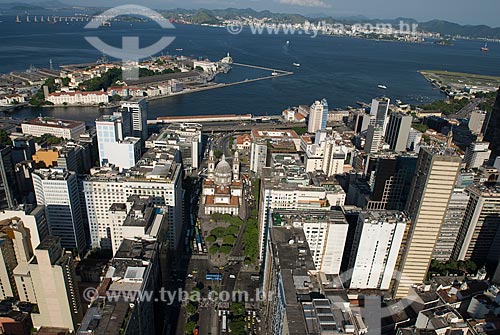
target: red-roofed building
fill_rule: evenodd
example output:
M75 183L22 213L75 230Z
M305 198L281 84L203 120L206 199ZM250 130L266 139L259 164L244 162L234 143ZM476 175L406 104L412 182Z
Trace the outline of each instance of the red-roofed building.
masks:
M248 134L242 134L244 135L237 136L236 139L236 149L241 151L248 150L250 149L251 145L251 136Z
M93 91L89 92L75 91L69 92L58 92L49 94L46 100L56 105L96 105L102 103L108 103L109 101L108 93L103 91Z

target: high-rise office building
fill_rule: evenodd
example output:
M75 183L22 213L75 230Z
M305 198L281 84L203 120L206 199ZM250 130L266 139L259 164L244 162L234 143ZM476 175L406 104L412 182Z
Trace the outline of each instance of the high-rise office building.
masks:
M202 153L202 125L194 123L174 123L162 129L159 133L152 134L146 142L145 147L148 148L173 148L180 151L184 168L188 172L194 169L198 169L201 163Z
M458 172L462 161L452 148L423 147L420 151L415 174L412 184L411 193L408 200L407 209L411 223L406 233L407 238L402 251L402 258L400 262L400 270L394 292L397 299L407 296L410 286L414 284L419 284L423 282L426 276L433 252L455 184Z
M393 211L371 211L369 212L361 212L358 220L350 263L350 269L352 269L350 284L350 289L375 289L388 290L392 281L401 245L408 220L403 212Z
M23 205L17 208L0 211L0 221L5 220L9 220L13 222L22 222L25 228L29 230L30 234L31 243L34 249L40 244L40 242L49 236L49 230L46 217L45 206Z
M112 248L111 237L112 239L110 209L114 203L126 203L130 196L134 195L151 196L154 205L171 207L168 213L168 221L175 223L171 233L175 235L173 239L178 243L183 222L183 210L182 165L177 151L175 157L170 156L169 150L155 148L149 150L135 167L126 173L120 173L117 169L103 168L94 170L92 175L83 182L83 191L85 198L92 247Z
M367 209L372 210L404 210L406 205L417 162L417 156L410 154L403 155L389 154L370 155L368 162L366 174L367 180L371 190L370 198L367 205Z
M317 101L311 106L309 115L308 126L308 132L313 134L320 130L325 130L328 116L328 103L326 99L320 100L322 101Z
M498 255L490 255L490 251L497 250L500 246L500 241L497 237L500 227L500 188L497 186L489 186L478 184L474 184L467 188L470 198L466 208L462 224L459 231L453 254L453 258L459 260L472 260L482 264L489 258L493 258L492 260L498 261Z
M33 136L27 135L18 134L18 135L12 137L12 159L14 165L20 162L32 159L32 155L36 152L35 147L35 142Z
M486 128L485 133L484 139L490 143L490 148L492 151L492 157L500 156L500 88L492 111L489 115Z
M13 298L20 299L18 294L14 276L14 271L17 266L26 266L33 256L33 252L30 239L31 235L30 229L24 226L23 222L15 218L0 220L0 299L4 300L8 298ZM36 230L32 233L37 236Z
M111 163L122 170L132 168L140 158L141 142L140 138L130 137L125 137L124 134L125 134L121 117L105 115L100 118L96 121L97 138L98 142L100 167Z
M382 147L382 146L384 139L384 134L383 129L384 128L376 126L370 125L368 127L366 138L365 148L364 149L367 154L372 154L378 152Z
M64 252L60 245L60 238L47 237L44 227L44 217L43 206L38 206L31 210L27 208L2 212L0 214L0 296L2 300L13 296L17 301L31 303L38 307L31 312L34 327L56 327L74 330L82 315L72 254L71 252Z
M423 133L417 130L412 128L413 129L410 129L408 140L406 146L408 150L418 152L419 147L423 136Z
M489 150L490 143L486 142L474 142L466 149L465 158L466 168L471 169L480 167L489 159L491 154L491 150Z
M285 226L297 228L302 228L306 237L316 269L327 274L339 274L348 230L349 226L342 211L336 210L308 210L304 211L294 210L281 210L273 212L273 226Z
M251 144L250 161L250 171L254 172L259 177L262 173L262 168L266 167L268 150L267 141L263 139L258 138L253 140Z
M77 250L79 254L86 250L86 242L83 223L84 222L81 209L81 201L77 177L75 173L60 168L42 169L36 170L33 174L33 180L36 200L38 205L45 206L46 215L51 237L52 236L61 238L61 245L68 250Z
M112 205L109 211L110 219L112 223L110 227L113 255L115 255L124 239L142 238L143 239L157 241L161 243L168 242L168 249L177 250L177 242L175 239L175 235L171 236L169 227L172 223L168 219L169 208L165 206L154 206L152 202L152 197L133 195L124 203L116 203Z
M371 104L370 113L363 116L363 120L361 128L361 131L366 131L369 125L382 128L382 134L385 134L388 121L388 114L390 102L390 99L386 98L379 99L373 99Z
M468 124L469 128L473 134L478 135L483 132L485 122L487 118L487 113L486 111L478 110L479 109L472 111L470 119Z
M120 104L120 108L117 113L118 113L122 116L124 127L124 137L134 137L139 138L143 141L146 141L148 137L148 132L147 123L148 113L149 109L147 100L144 98L138 98L128 101L122 101Z
M432 258L444 262L449 261L452 257L453 251L464 216L469 199L469 194L466 192L464 187L456 187L453 191L448 205L443 223L434 250Z
M34 327L51 327L66 328L73 332L83 316L72 253L61 249L60 238L50 237L42 241L34 251L35 257L25 266L18 266L15 271L15 279L21 301L29 302L37 305L38 309L31 314Z
M332 176L343 173L344 164L346 159L346 153L348 150L337 136L340 134L335 133L327 134L326 132L318 131L313 145L308 145L305 152L304 163L307 172L322 171L327 176Z
M12 150L10 146L0 147L0 209L4 209L11 208L16 205L17 190L16 177L13 164L12 157Z
M385 135L385 142L389 145L391 150L398 152L406 151L410 131L413 118L411 115L406 115L398 113L390 113L389 119Z

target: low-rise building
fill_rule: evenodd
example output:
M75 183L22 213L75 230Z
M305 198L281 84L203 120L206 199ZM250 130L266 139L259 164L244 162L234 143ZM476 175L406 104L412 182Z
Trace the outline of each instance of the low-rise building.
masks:
M49 94L45 99L55 105L94 105L105 104L109 102L109 98L108 93L103 91L88 92L76 91L71 92L57 92Z
M86 127L84 122L65 120L55 119L51 118L39 117L25 122L21 125L23 134L27 134L36 137L40 137L43 135L48 134L57 137L68 139L78 140L81 134L85 133Z

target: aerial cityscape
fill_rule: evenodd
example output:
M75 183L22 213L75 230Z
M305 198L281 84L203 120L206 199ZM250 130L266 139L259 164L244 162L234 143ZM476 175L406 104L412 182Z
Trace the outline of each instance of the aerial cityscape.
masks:
M0 309L0 334L13 335L226 335L364 335L500 335L500 43L499 4L492 0L481 3L445 0L440 2L312 0L231 1L227 0L168 2L149 0L136 3L60 0L0 0Z

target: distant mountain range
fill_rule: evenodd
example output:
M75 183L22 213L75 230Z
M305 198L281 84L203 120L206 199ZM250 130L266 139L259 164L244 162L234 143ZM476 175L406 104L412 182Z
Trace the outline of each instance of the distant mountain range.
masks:
M181 16L189 16L189 20L195 24L217 24L222 22L219 18L229 20L244 17L253 17L258 19L269 18L275 22L290 23L302 23L307 20L315 23L323 21L327 23L343 23L347 24L364 23L390 23L397 26L401 20L407 23L418 23L418 30L436 33L446 36L464 36L474 38L500 39L500 27L495 28L485 25L462 25L442 20L434 20L426 22L419 22L410 18L399 18L387 20L375 19L369 19L363 16L340 17L336 18L319 14L308 16L298 14L278 13L274 13L267 10L259 11L250 8L244 9L233 8L221 9L204 9L190 10L179 8L169 10L160 10L160 12L168 18L177 19ZM0 10L15 11L39 11L47 9L58 9L69 8L72 6L57 0L33 1L22 2L0 3Z
M33 10L44 10L58 8L56 9L62 8L66 8L70 6L61 2L57 0L47 0L49 1L27 2L20 2L0 3L0 9L5 10L22 10L26 11Z

